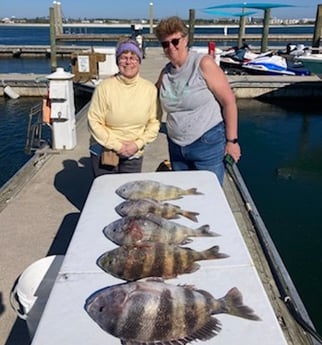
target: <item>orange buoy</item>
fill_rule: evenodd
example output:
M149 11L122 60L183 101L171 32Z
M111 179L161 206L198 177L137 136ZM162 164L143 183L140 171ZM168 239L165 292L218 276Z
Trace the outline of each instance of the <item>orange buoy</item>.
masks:
M45 123L50 124L51 122L51 107L50 100L48 96L47 94L47 96L43 98L42 109L42 121Z

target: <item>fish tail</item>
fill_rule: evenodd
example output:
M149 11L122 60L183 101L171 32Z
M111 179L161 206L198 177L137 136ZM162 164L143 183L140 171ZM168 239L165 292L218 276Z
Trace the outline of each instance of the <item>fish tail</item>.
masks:
M179 213L183 216L195 222L198 222L197 216L201 213L189 211L186 211L183 210Z
M202 252L201 252L204 258L207 259L217 259L226 258L230 256L224 253L220 253L219 250L219 246L214 246L210 248Z
M222 312L232 315L251 320L260 321L261 319L255 314L254 310L247 306L243 304L242 295L240 291L235 287L231 289L230 289L224 297L219 299L218 302L220 302L222 307Z
M200 227L195 230L196 232L196 236L205 237L213 237L218 236L220 235L214 232L210 231L210 226L207 224Z
M204 193L197 191L197 188L189 188L191 189L187 189L185 192L185 194L190 195L204 195Z

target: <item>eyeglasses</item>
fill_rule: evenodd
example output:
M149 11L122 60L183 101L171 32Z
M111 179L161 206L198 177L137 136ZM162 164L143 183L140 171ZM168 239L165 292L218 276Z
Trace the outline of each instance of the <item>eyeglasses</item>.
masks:
M169 41L163 41L161 42L161 46L164 48L169 48L170 44L170 43L175 47L177 47L180 41L183 37L179 37L181 38L175 38Z
M121 56L118 61L122 63L126 63L127 62L131 63L135 64L133 63L138 63L139 61L139 59L137 57L133 56L125 57L127 56Z

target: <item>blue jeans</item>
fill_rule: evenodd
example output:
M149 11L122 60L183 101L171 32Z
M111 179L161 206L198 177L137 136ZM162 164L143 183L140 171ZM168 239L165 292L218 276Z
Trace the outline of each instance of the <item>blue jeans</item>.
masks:
M225 168L224 162L225 142L225 132L224 123L222 122L217 125L206 132L199 139L188 145L183 147L176 144L168 137L169 154L172 168L174 171L191 170L205 170L214 172L216 174L220 184L222 185L223 183Z

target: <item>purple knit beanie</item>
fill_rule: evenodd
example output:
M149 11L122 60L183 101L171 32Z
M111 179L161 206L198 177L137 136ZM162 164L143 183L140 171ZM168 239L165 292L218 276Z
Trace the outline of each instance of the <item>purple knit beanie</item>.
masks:
M133 42L129 41L125 41L125 42L120 44L117 49L116 52L116 62L118 62L118 59L121 54L126 51L129 51L134 53L138 56L140 65L141 63L142 57L142 53L139 47Z

